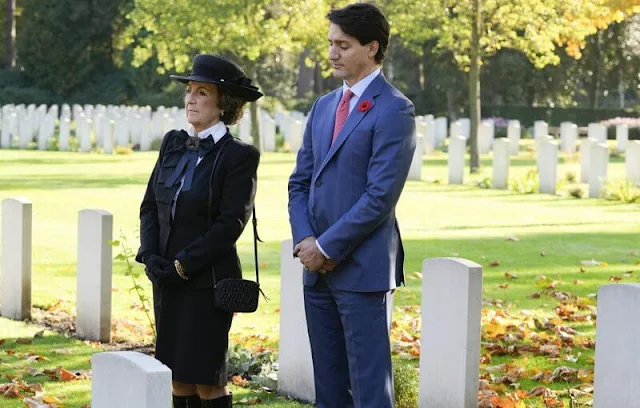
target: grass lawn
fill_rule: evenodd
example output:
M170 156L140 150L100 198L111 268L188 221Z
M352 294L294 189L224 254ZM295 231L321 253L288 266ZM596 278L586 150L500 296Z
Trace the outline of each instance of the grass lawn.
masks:
M423 182L407 182L398 209L398 219L405 243L407 286L396 292L396 320L416 319L415 306L420 304L420 280L418 273L425 258L458 256L477 262L484 267L484 297L487 311L501 311L519 321L526 321L527 316L552 319L561 293L581 299L597 292L597 287L614 279L629 282L637 281L640 252L637 236L640 225L639 206L597 199L576 199L569 197L568 190L580 187L586 191L588 186L565 181L569 172L579 177L579 163L575 157L562 156L557 175L561 181L558 195L523 194L479 188L475 184L491 176L491 157L483 157L481 172L470 177L460 186L447 186L447 155L439 151L425 158L423 165ZM114 215L114 238L125 237L132 248L137 250L138 207L157 153L149 152L118 156L76 153L0 150L0 198L23 196L33 200L33 305L42 310L61 310L75 315L75 265L77 253L77 211L88 208L103 208ZM277 351L279 297L279 257L281 241L290 238L287 211L287 180L294 164L294 155L283 153L263 154L259 172L257 207L260 235L266 243L260 244L261 282L271 302L263 303L256 314L238 316L234 321L232 336L239 342L254 342ZM131 290L131 278L124 275L125 263L114 262L113 290L113 341L150 342L151 334L136 296ZM574 361L564 361L564 356L498 357L494 353L490 367L507 361L531 369L551 369L563 365L586 369L593 368L593 349L586 348ZM75 361L59 361L67 369L88 369L88 359L95 346L48 334L36 341L45 349L57 348L56 342L65 342L65 348L78 347ZM47 393L59 397L66 396L68 406L80 406L90 400L88 380L69 385L47 385ZM0 319L0 338L8 339L0 349L1 364L5 361L4 349L11 348L27 353L28 346L11 344L16 339L38 329ZM536 164L531 152L525 148L520 156L512 159L510 178L523 178ZM248 227L238 244L246 276L253 276L251 231ZM624 158L612 157L609 169L610 179L624 179ZM593 339L595 330L592 322L567 322L582 336ZM603 263L599 266L582 266L581 261L594 259ZM486 315L485 322L507 326L502 320ZM524 390L540 383L524 379L520 384ZM142 285L150 296L150 285L140 277ZM566 384L553 382L549 387L562 389ZM276 403L269 406L297 406L292 403ZM264 336L259 339L252 338L256 332ZM512 386L505 389L505 393L515 390Z

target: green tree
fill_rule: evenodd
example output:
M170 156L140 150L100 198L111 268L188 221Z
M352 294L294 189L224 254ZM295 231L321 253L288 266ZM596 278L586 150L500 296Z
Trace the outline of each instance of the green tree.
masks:
M114 69L113 59L116 52L112 40L124 22L123 14L131 0L92 0L81 2L70 0L23 0L23 8L17 43L19 60L25 71L26 76L38 87L49 90L66 97L91 84L95 79L111 73Z
M16 54L15 50L16 32L16 0L6 0L5 13L6 11L5 26L4 25L5 33L4 35L5 39L5 55L4 59L6 68L14 68L16 64Z
M266 82L263 76L258 74L263 66L273 67L279 60L291 55L296 56L301 53L305 45L324 38L326 27L324 16L329 9L324 0L310 0L303 2L295 0L221 0L214 2L207 0L177 0L169 2L160 0L135 0L135 7L129 15L130 24L127 36L131 42L136 37L138 44L134 50L135 63L140 64L155 55L165 70L187 71L194 55L198 53L216 53L229 55L244 67L249 77ZM257 147L261 146L257 126L252 126L252 136ZM257 104L251 103L251 123L257 123Z
M567 2L563 0L474 0L470 1L428 0L417 2L410 0L395 0L387 2L386 6L396 33L409 45L418 49L429 40L436 39L439 48L452 51L455 59L461 69L469 73L469 108L471 119L471 157L470 166L471 172L476 172L480 164L477 146L477 131L480 118L480 70L484 60L501 50L507 48L521 51L538 70L549 64L559 64L558 46L565 46L569 55L579 58L586 37L616 20L623 18L606 0L596 0L592 2ZM633 9L624 5L627 11Z

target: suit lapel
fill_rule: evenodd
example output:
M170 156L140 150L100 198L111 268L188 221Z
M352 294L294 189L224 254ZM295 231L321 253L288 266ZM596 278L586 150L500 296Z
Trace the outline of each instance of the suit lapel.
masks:
M337 107L342 96L341 90L336 90L329 100L325 115L327 120L323 120L322 129L319 133L320 141L320 160L323 161L331 145L331 141L335 124Z
M328 151L322 162L321 166L316 175L320 173L360 122L371 109L373 109L376 103L375 98L381 93L383 86L387 83L384 76L381 72L366 89L362 96L359 99L357 104L350 113L344 125L333 144L331 142L333 131L333 125L330 130L323 132L323 138L327 139ZM363 101L369 101L372 105L366 112L362 112L357 108ZM332 119L327 121L335 125L335 109L337 109L337 103L332 103L334 110L330 112ZM337 91L337 102L341 99L341 93Z

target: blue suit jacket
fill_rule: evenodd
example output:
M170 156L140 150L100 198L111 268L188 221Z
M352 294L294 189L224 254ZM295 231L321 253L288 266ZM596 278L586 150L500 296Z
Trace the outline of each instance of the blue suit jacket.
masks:
M415 116L413 104L387 81L381 72L367 88L350 114L335 142L331 144L337 107L342 95L342 87L319 98L311 109L295 168L289 180L289 213L294 245L306 237L315 236L323 250L338 264L335 270L326 274L328 284L342 290L360 292L387 291L404 282L403 268L404 252L395 215L395 208L406 180L415 147ZM319 274L304 270L304 284L311 287L317 282ZM365 113L359 109L366 100L371 106Z

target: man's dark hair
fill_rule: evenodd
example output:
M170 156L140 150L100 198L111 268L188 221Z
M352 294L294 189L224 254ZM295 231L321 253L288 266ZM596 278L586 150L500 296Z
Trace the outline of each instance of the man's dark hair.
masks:
M338 9L333 9L327 14L327 18L333 23L339 26L343 32L357 39L361 45L365 45L376 40L379 44L379 49L375 56L375 61L380 64L383 60L389 43L390 29L389 23L378 7L373 4L367 3L357 3Z

